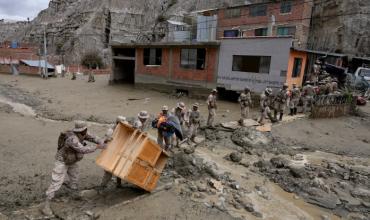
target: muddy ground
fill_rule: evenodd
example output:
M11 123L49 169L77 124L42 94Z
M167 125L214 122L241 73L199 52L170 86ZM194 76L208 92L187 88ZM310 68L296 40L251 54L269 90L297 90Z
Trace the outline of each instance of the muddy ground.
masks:
M313 120L305 118L274 125L271 133L259 133L253 128L239 128L235 130L220 128L216 130L202 129L203 141L196 145L184 145L174 150L160 181L157 191L148 194L127 183L121 188L116 188L113 182L109 185L108 189L96 191L104 171L93 162L99 152L88 155L79 163L80 175L79 191L75 192L62 188L52 206L55 212L55 219L325 219L369 219L370 195L369 168L370 142L370 107L364 107L362 116L351 116L334 119ZM105 75L97 77L97 82L90 84L83 80L72 81L68 79L54 78L47 80L32 77L0 75L0 213L11 219L43 219L38 209L42 204L44 193L50 182L50 174L53 167L57 139L60 132L73 126L73 119L89 120L91 132L103 136L108 126L118 114L133 118L141 110L147 110L153 115L157 114L162 105L174 106L180 100L188 104L195 102L201 103L201 112L206 113L205 101L183 97L179 99L172 95L145 90L138 90L128 85L108 86L108 79ZM239 108L236 103L221 101L217 122L226 122L236 120L239 115ZM258 112L252 112L253 117L257 117ZM156 131L149 131L154 135Z

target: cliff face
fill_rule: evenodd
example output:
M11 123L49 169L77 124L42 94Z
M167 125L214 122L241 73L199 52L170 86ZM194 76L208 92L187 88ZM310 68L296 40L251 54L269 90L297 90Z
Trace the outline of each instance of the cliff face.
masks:
M313 12L312 24L310 36L310 46L312 49L349 54L355 56L370 56L370 0L315 0L315 4Z

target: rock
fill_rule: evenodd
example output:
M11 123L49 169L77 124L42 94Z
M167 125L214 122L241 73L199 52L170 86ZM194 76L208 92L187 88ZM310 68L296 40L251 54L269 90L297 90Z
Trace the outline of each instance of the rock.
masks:
M204 199L206 196L202 193L196 192L198 193L194 193L193 196L195 198L200 199Z
M315 204L328 209L334 209L338 206L337 205L341 204L341 203L337 196L332 193L329 193L321 192L321 194L314 196L309 196L308 201L310 203Z
M84 199L91 199L97 196L98 194L98 192L96 190L92 189L90 190L84 190L80 192L80 197Z
M370 190L362 188L357 188L351 191L351 195L355 197L356 198L360 198L367 202L370 202Z
M329 216L323 214L323 215L320 216L321 220L330 220Z
M210 186L217 190L217 191L221 191L223 190L223 186L221 182L219 181L215 181L217 180L210 179L208 182Z
M236 190L239 190L240 189L240 185L236 182L232 182L231 184L230 182L230 187Z
M184 148L184 153L189 154L193 154L195 152L195 148L191 146L188 146Z
M196 184L197 188L198 191L201 192L206 192L207 190L207 185L203 183L200 183L200 182Z
M245 202L241 204L246 211L250 212L254 212L254 205L252 203L248 202Z
M275 157L270 159L270 163L276 168L283 168L288 166L289 165L289 161L286 159L282 157Z
M216 164L214 163L207 162L204 166L204 171L207 173L212 177L218 180L220 180L222 175L222 173L218 171L218 168Z
M293 156L293 160L298 161L303 161L304 159L304 155L300 154L297 154Z
M290 173L291 173L293 177L298 178L304 178L307 174L305 170L305 167L301 166L291 165L289 167Z
M301 198L299 196L295 195L293 197L295 200L299 200Z
M234 152L229 155L229 156L231 160L232 161L238 163L242 160L242 154L238 152Z
M231 137L232 141L236 144L244 148L248 148L266 146L272 141L263 133L255 130L256 129L243 127L234 131Z
M252 216L253 215L258 218L263 218L263 214L257 211L253 211L255 212L252 212Z
M174 184L168 184L163 188L168 191L168 190L172 189L173 185Z

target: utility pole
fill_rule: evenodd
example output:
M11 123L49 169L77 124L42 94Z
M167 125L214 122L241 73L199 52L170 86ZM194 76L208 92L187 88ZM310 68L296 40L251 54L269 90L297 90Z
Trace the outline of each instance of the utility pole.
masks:
M48 77L47 61L47 47L46 32L46 24L44 27L44 78L47 79Z

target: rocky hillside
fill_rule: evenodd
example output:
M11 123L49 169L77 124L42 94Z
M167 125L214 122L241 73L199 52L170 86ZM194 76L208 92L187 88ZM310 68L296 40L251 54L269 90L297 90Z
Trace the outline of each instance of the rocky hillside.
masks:
M356 56L370 56L370 0L347 0L343 1L333 0L315 0L315 6L313 12L312 27L311 32L310 45L313 49L333 52L346 53Z
M9 21L2 19L0 21L0 42L4 41L5 39L7 40L11 40L12 36L17 35L17 32L21 31L23 28L27 27L28 23L29 22L17 21Z
M44 28L46 28L48 43L49 53L58 55L65 54L66 63L77 63L85 53L95 50L101 53L105 61L109 61L109 53L108 46L110 42L126 42L124 43L143 41L160 40L165 30L163 27L167 19L183 21L185 14L197 9L222 6L226 2L231 4L241 0L227 0L223 1L209 0L189 0L185 1L171 0L51 0L48 8L40 12L38 16L28 26L23 28L8 38L39 44L42 42Z

